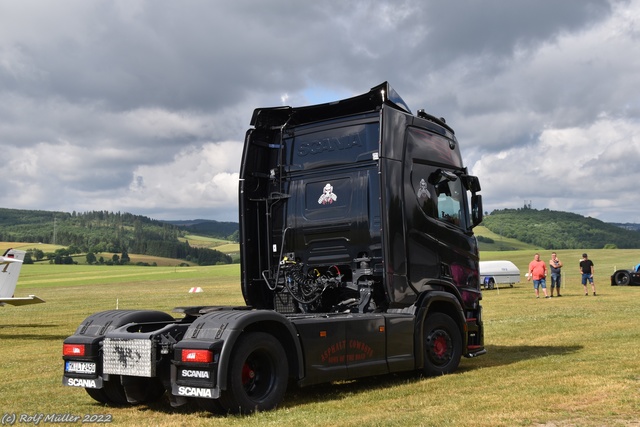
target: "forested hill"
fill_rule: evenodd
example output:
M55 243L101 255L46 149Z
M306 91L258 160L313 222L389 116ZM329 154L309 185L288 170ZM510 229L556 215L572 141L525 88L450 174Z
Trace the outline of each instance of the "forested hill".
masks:
M621 228L615 225L606 223L596 219L566 212L547 210L549 209L539 210L528 208L512 209L496 210L485 216L482 224L493 232L502 236L512 238L546 249L592 249L609 248L632 249L640 248L640 232Z
M239 224L236 222L221 222L212 220L196 219L197 220L166 221L169 223L180 227L194 234L213 237L237 242L239 238Z
M123 252L189 260L202 265L232 262L229 257L215 250L190 247L188 243L179 239L191 232L190 228L127 213L100 211L80 213L72 212L23 210L0 208L0 241L13 241L56 244L73 248L72 253L94 253L105 252L118 253ZM209 221L209 227L204 235L232 240L237 233L230 236L218 234L212 224L216 221ZM227 226L220 228L226 232L230 229Z

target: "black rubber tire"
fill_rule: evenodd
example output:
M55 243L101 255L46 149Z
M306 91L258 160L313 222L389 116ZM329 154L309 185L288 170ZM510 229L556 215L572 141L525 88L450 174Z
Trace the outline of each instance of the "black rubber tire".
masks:
M492 290L493 289L495 288L495 283L494 279L490 279L488 285L488 289Z
M104 389L85 388L85 390L90 397L96 401L100 403L108 405L111 403L104 390Z
M113 376L112 374L110 381L104 381L102 389L85 388L88 395L98 402L111 406L126 406L144 403L150 403L158 400L164 395L165 391L160 382L153 379L143 379L148 381L144 394L137 402L129 402L123 386L120 381L120 376Z
M219 402L225 412L236 414L248 414L258 411L264 411L274 409L282 400L286 391L288 380L288 365L286 353L278 340L270 334L259 332L250 332L241 336L236 343L231 359L227 380L227 390L221 390Z
M90 397L100 403L110 406L122 406L129 405L122 385L120 381L120 376L112 375L109 381L103 381L103 388L99 389L85 388L85 390Z
M434 376L448 374L454 372L458 367L462 353L462 340L460 331L455 321L448 315L441 313L435 313L428 316L424 323L424 364L423 371L426 376Z
M133 377L127 376L122 378L122 384L128 404L135 405L154 402L160 399L165 394L165 389L161 381L157 377L151 378Z
M218 415L226 415L228 412L222 405L218 399L196 398L195 400L200 408L211 413Z
M621 286L628 286L631 280L631 276L629 272L627 271L617 271L614 275L614 281L616 285Z
M103 381L103 389L108 400L108 404L112 406L120 406L129 405L119 375L111 375L109 381Z

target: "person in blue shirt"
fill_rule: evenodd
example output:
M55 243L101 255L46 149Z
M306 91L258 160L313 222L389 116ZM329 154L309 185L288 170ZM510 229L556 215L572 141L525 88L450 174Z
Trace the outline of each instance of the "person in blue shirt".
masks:
M561 261L557 257L556 251L551 254L551 261L550 259L549 264L551 275L551 292L550 296L553 297L554 289L555 289L557 293L557 297L561 297L560 291L561 283L561 269L563 265Z

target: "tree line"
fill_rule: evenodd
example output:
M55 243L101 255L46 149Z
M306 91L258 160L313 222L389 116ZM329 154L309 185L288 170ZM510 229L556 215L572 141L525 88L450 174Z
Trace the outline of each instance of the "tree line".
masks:
M214 249L193 247L186 241L180 241L188 232L185 228L146 217L127 213L102 211L94 211L82 213L71 212L19 210L0 208L0 241L12 241L54 244L69 247L72 253L132 253L185 260L202 265L209 265L232 262L232 258Z
M484 217L483 225L493 232L504 237L512 238L546 249L592 249L609 248L632 249L640 248L640 232L626 229L589 217L584 217L577 214L546 209L537 210L526 206L520 209L511 209L495 210Z

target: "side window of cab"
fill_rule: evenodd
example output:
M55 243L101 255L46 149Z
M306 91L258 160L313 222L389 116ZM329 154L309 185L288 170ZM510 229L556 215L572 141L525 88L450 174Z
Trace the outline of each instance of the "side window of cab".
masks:
M454 225L464 227L466 223L466 219L464 211L464 191L461 180L452 172L432 166L421 164L415 164L412 173L412 184L417 200L418 205L426 216Z

